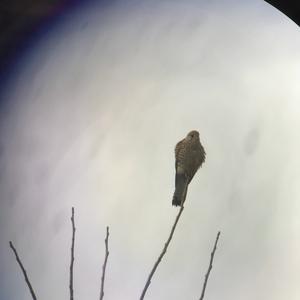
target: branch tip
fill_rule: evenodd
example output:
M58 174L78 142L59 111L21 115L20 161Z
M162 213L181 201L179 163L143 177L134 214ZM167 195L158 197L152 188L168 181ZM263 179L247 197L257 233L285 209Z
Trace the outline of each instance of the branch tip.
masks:
M201 295L199 300L203 300L204 299L204 295L205 293L206 287L210 273L211 269L212 269L212 265L215 253L217 248L217 244L219 239L219 237L221 233L222 232L218 231L216 239L214 245L213 249L210 256L210 261L207 272L205 275L205 277L202 289Z
M12 241L9 241L10 248L11 248L14 253L16 260L20 267L22 271L23 275L25 279L25 281L29 289L33 300L37 300L35 293L27 275L26 269L24 267L18 254L16 249L13 244Z
M75 228L74 211L74 207L72 207L71 224L72 222L72 235L71 250L71 254L70 271L69 287L70 293L70 300L73 300L74 298L73 281L73 274L74 256L74 252L75 234Z
M107 225L106 230L105 247L105 255L104 262L102 268L101 284L100 293L100 300L102 300L104 296L104 286L106 270L106 267L109 254L108 245L109 232L109 228Z
M179 212L176 217L169 236L166 242L162 251L154 265L148 277L140 298L140 300L143 300L147 290L151 282L151 280L158 266L166 252L169 245L173 236L175 230L180 217L184 209L183 203L180 208Z

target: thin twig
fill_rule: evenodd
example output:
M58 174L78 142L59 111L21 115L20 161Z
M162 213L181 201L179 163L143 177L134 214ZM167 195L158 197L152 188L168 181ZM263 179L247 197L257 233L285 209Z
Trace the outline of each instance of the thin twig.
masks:
M159 264L163 257L166 252L172 238L173 234L175 230L180 217L184 209L184 206L182 205L176 218L172 228L168 239L164 246L163 250L162 251L154 265L149 275L143 290L141 296L140 295L140 300L144 299L144 297L149 286L151 282L151 280Z
M37 299L31 284L27 275L27 273L22 263L14 246L12 242L10 241L9 243L10 247L14 253L17 261L22 271L27 285L30 291L32 298L32 299L37 300Z
M72 207L72 214L71 218L72 226L72 237L71 254L70 272L69 288L70 290L70 300L72 300L74 299L73 282L73 273L74 255L74 250L75 234L75 230L76 230L75 226L74 217L74 207Z
M204 298L205 291L209 275L212 268L212 265L216 249L220 234L220 231L219 231L216 238L213 250L211 253L210 261L208 269L206 274L205 275L205 279L203 285L202 292L199 300L203 300Z
M107 262L109 254L108 247L109 229L108 225L106 228L105 249L105 256L104 263L102 267L101 287L100 294L100 300L102 300L104 296L104 288L105 274Z

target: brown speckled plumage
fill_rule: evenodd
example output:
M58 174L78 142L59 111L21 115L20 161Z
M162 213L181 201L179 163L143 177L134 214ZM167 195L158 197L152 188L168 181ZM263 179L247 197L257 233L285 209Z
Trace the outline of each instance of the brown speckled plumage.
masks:
M186 196L188 186L197 171L201 166L205 160L206 153L203 147L200 142L199 132L194 130L189 132L187 136L182 140L178 142L175 148L175 167L176 171L175 182L175 190L172 202L172 204L176 206L180 206L184 203Z

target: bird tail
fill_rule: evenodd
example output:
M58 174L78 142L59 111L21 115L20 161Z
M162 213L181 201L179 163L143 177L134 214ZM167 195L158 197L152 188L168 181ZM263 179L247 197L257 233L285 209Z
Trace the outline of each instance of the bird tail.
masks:
M188 185L188 181L185 175L183 174L178 173L176 174L175 183L175 191L173 196L172 205L177 206L181 206L184 202L186 197Z

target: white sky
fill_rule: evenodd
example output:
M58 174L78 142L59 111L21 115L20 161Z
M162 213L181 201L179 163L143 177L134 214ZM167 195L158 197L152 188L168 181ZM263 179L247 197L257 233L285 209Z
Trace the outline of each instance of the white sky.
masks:
M101 270L104 254L105 225L110 225L110 249L104 299L135 299L139 297L149 272L163 246L178 210L171 206L174 183L174 145L192 129L197 129L207 153L207 161L191 183L184 211L169 250L155 274L145 299L198 299L212 246L218 230L222 231L205 299L247 299L298 300L300 296L299 276L300 264L300 215L299 193L300 165L299 116L300 40L299 27L281 13L262 1L132 1L106 8L95 6L70 14L40 41L26 57L7 92L8 104L1 111L0 236L1 240L0 263L0 299L31 299L21 273L8 246L8 241L12 239L21 256L39 299L68 299L68 273L71 236L70 209L75 205L76 233L74 281L76 299L96 299L99 295Z

